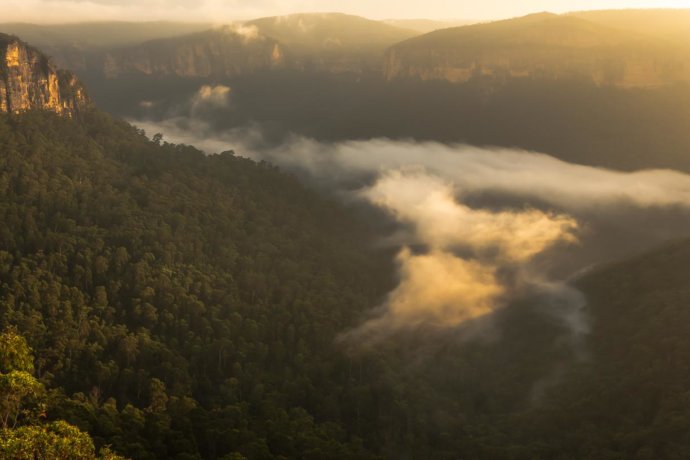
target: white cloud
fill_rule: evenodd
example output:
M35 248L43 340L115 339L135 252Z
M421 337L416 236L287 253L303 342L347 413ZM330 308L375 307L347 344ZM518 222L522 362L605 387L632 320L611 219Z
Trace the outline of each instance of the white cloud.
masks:
M334 143L322 143L295 135L276 146L266 146L259 129L244 128L222 134L215 133L204 123L192 118L154 124L137 123L150 132L164 132L169 140L193 144L211 153L234 149L238 154L260 160L267 160L384 209L400 223L401 231L384 241L400 248L398 257L399 283L369 321L344 336L354 342L371 344L395 331L422 324L453 327L485 317L525 293L536 293L554 304L553 312L570 326L573 340L587 332L583 298L566 283L570 276L591 265L639 252L672 238L690 236L690 175L673 171L621 172L568 163L543 154L507 149L494 149L432 143L403 142L380 139ZM180 129L185 124L193 129Z
M427 249L416 255L405 245L397 258L400 274L400 284L389 296L381 316L364 324L355 334L359 336L363 330L370 335L382 327L395 328L425 323L448 327L489 314L504 305L502 300L508 297L514 281L504 282L499 276L499 271L508 267L520 273L524 264L559 242L574 242L577 223L569 216L550 214L532 209L497 211L471 208L456 200L455 185L419 169L404 169L385 172L369 187L359 193L363 198L393 214L400 223L412 225L413 231L408 243L424 245Z
M526 261L561 239L573 241L571 234L577 227L576 221L566 216L550 214L534 209L525 209L506 211L491 211L471 208L457 201L455 197L459 191L453 183L419 169L406 169L383 172L374 185L359 193L369 201L389 211L401 222L414 225L417 242L439 249L463 248L472 250L476 256L481 257L488 253L506 263Z
M250 26L239 24L229 25L228 27L231 32L241 36L244 42L248 43L252 41L258 40L261 38L259 30L256 26Z
M203 85L196 93L191 100L192 108L191 106L192 113L196 113L200 110L208 108L226 108L230 105L231 88L227 86L223 85L209 86L211 85Z

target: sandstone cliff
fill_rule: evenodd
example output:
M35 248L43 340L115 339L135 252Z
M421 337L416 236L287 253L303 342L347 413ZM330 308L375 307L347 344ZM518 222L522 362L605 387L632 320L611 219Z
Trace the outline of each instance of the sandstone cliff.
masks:
M606 27L574 17L560 16L545 13L517 19L437 31L399 44L388 50L385 59L385 74L388 79L411 78L426 80L444 80L452 82L465 82L477 77L492 78L499 81L511 78L567 79L572 78L588 80L597 85L607 85L625 88L651 88L673 83L690 81L690 54L688 50L668 45L638 34Z
M270 38L259 34L256 30L229 26L208 31L174 38L151 41L135 47L131 47L107 53L102 64L103 74L108 78L114 78L124 75L139 74L161 76L172 76L192 78L219 78L252 73L259 71L286 67L287 60L286 52L282 45Z
M402 40L415 36L416 32L355 16L333 13L323 14L302 14L258 19L244 23L238 23L205 31L149 41L100 53L81 63L68 53L70 64L76 68L99 72L105 77L112 79L130 75L170 76L186 78L225 78L278 69L325 72L334 74L349 73L380 72L383 53L390 46Z
M51 110L57 113L72 116L89 103L88 99L82 86L72 73L56 69L45 55L12 36L0 34L0 112L7 112L16 113L33 109Z

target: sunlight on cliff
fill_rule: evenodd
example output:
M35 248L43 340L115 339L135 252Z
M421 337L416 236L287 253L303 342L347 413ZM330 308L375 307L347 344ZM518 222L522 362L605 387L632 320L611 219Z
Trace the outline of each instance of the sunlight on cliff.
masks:
M6 52L6 63L7 67L18 67L20 64L20 47L18 43L12 43L8 45Z

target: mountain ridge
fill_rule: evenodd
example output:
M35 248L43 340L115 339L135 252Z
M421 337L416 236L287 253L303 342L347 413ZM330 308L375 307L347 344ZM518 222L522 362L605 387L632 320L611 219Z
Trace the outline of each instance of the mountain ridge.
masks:
M626 88L652 88L674 83L690 81L690 60L687 55L657 39L636 32L606 26L574 16L537 13L517 18L435 31L395 45L387 51L384 66L386 79L410 78L424 80L444 80L456 83L468 81L475 78L489 77L498 80L521 77L555 79L577 78L587 80L599 86L605 85Z
M134 72L150 75L175 75L185 77L228 77L265 70L285 69L324 71L334 73L359 73L365 70L380 67L381 57L386 48L402 39L414 36L415 32L357 16L334 13L315 13L261 18L241 23L226 25L197 33L153 40L129 47L109 51L98 65L107 78L115 78L120 75ZM227 38L234 35L233 41Z
M614 28L632 31L651 37L662 39L670 44L685 46L690 45L690 8L673 9L653 8L648 9L604 10L593 10L567 13L568 16L578 17L602 25Z

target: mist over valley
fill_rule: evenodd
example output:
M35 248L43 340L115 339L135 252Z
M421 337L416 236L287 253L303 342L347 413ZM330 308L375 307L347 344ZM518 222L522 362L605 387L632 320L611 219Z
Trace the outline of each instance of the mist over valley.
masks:
M221 6L214 21L158 21L152 4L150 22L0 23L0 352L0 385L9 398L0 407L0 458L351 459L419 459L684 458L689 448L687 414L690 222L690 9L600 10L499 16L491 19L416 19L393 11L384 19L332 12L279 14L226 20ZM89 10L135 11L126 1L93 2ZM188 4L162 1L176 14Z

